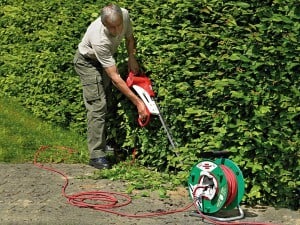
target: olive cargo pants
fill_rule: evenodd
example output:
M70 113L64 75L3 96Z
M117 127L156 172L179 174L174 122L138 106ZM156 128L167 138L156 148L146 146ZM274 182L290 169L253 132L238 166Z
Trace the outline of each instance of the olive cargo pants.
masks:
M93 60L84 58L81 54L77 51L74 58L74 63L75 71L79 74L82 86L84 103L87 110L87 137L88 147L90 154L90 158L92 159L105 156L106 139L105 128L105 123L107 111L107 103L111 94L111 83L110 79L106 74L100 63Z

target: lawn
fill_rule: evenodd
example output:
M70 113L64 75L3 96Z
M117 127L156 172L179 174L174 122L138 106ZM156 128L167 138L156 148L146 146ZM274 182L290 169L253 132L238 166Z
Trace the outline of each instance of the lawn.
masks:
M20 103L14 98L2 98L0 100L0 162L17 163L24 163L33 161L35 153L41 146L51 146L47 151L51 154L45 153L41 156L42 160L50 162L59 162L63 161L70 162L86 162L88 155L85 138L74 132L62 128L41 120L28 111L24 109ZM66 147L74 149L77 152L68 157L63 156L66 153L62 153L62 156L58 152L60 147Z

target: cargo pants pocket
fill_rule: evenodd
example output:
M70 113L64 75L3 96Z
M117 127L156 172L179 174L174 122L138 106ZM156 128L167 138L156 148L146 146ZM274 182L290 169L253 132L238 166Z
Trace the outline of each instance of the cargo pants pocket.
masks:
M82 75L80 77L82 85L83 91L83 95L87 102L88 101L92 101L100 99L103 94L102 86L101 81L101 76L93 75L86 76Z

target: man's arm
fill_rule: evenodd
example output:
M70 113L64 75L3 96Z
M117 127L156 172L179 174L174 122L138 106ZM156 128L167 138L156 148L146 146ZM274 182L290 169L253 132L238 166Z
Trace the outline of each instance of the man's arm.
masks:
M147 109L143 101L136 95L131 90L127 85L125 81L121 78L117 70L117 67L115 66L112 66L104 68L107 74L111 79L113 83L117 88L119 90L137 107L138 112L139 116L142 120L146 120L148 113Z
M136 51L135 46L135 40L133 34L126 38L126 46L128 54L128 67L129 71L131 71L135 73L138 73L139 71L139 66L136 60L135 55Z

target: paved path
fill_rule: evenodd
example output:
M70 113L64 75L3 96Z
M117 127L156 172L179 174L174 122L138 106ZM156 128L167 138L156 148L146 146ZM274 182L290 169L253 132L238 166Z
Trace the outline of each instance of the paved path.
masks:
M62 194L62 187L65 181L59 174L52 173L38 168L31 164L6 164L0 163L0 225L22 225L26 224L35 225L94 225L98 224L105 225L185 225L197 225L206 224L200 218L189 215L195 209L193 208L183 212L158 217L146 218L131 218L119 216L110 213L102 212L87 208L81 208L70 205ZM69 179L69 185L66 191L69 194L85 191L97 190L110 191L124 193L126 189L126 185L123 181L97 180L90 179L88 175L92 175L95 169L89 166L76 164L56 164L52 166L68 175ZM116 209L119 212L131 214L137 214L172 210L184 207L191 203L187 193L181 192L176 192L167 199L159 199L155 193L149 197L133 198L132 203L124 207ZM240 221L262 222L287 225L300 225L300 215L299 211L293 211L286 209L276 209L268 207L252 208L243 207L246 217Z

